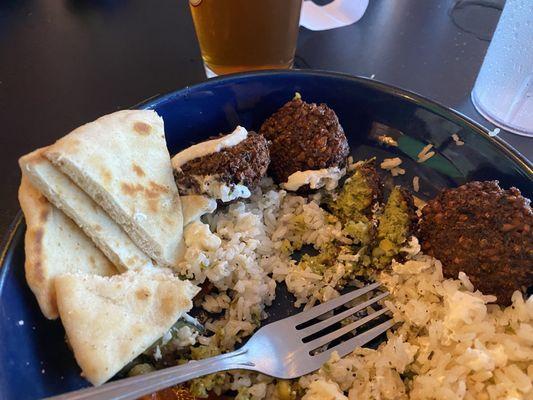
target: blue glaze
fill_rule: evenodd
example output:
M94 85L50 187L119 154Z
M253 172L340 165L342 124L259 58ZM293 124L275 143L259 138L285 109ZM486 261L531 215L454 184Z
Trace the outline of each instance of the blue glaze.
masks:
M238 123L249 129L258 129L263 120L292 97L297 90L307 102L325 102L337 113L347 135L355 158L374 156L380 161L385 157L401 156L408 174L394 180L411 188L412 175L421 176L421 197L433 196L439 188L458 185L469 180L498 179L503 187L516 186L529 198L532 194L532 166L496 138L490 138L484 129L459 114L411 93L387 86L376 81L331 73L304 71L255 72L219 78L152 99L139 106L156 110L165 120L167 139L171 155L188 145L220 132L230 132ZM0 399L36 399L76 389L88 385L79 375L80 371L64 341L64 332L59 322L46 320L41 314L35 300L24 279L24 262L23 239L25 227L19 216L11 228L0 272ZM398 148L385 148L369 139L367 134L372 121L378 121L404 132ZM284 317L289 311L290 297L281 289L271 312L273 319ZM426 143L434 143L439 156L423 164L416 163L416 154ZM456 146L450 137L455 132L466 142L464 146Z

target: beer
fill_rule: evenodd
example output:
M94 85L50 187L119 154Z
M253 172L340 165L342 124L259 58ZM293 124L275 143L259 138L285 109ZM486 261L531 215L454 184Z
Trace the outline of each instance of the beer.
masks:
M190 0L189 2L197 36L199 41L203 60L207 68L218 75L248 70L279 68L290 68L293 63L299 25L299 20L302 0Z

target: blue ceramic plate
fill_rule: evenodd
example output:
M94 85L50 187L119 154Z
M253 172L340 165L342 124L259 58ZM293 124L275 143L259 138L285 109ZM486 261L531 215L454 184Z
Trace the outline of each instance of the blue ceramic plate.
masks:
M324 102L335 110L348 137L355 159L376 156L379 162L386 157L402 157L407 174L394 180L410 188L413 175L420 175L421 197L433 196L439 188L455 186L471 180L497 179L503 187L516 186L529 198L532 194L532 167L522 157L496 138L489 137L485 129L457 113L411 93L371 80L330 73L305 71L281 71L244 74L215 79L149 100L138 107L154 109L164 118L168 145L171 155L188 145L220 132L229 132L238 124L250 129L257 129L268 116L299 91L307 102ZM87 386L64 339L64 332L59 321L47 321L41 314L37 304L24 279L23 222L20 215L13 224L1 255L0 286L0 399L34 399L53 395ZM397 138L399 146L388 148L378 143L375 134L370 134L374 122L379 122L384 130ZM421 165L416 162L418 152L428 143L433 143L438 155ZM281 291L271 314L276 318L285 316L290 300ZM458 147L450 137L456 133L466 143Z

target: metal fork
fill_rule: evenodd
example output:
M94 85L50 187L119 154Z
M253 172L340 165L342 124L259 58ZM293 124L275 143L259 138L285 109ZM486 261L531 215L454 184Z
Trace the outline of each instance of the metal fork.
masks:
M206 375L227 370L251 370L282 379L296 378L319 369L330 357L335 350L341 357L350 353L357 347L367 343L393 326L394 322L390 319L326 350L317 354L314 352L384 314L389 310L385 307L332 331L334 325L388 296L388 292L381 293L344 311L332 316L330 312L353 301L379 287L381 283L375 283L348 293L303 312L267 325L261 328L250 338L246 344L236 351L170 368L105 384L99 387L85 389L49 398L56 400L105 400L109 399L122 400L136 399L144 395ZM324 318L313 323L319 316Z

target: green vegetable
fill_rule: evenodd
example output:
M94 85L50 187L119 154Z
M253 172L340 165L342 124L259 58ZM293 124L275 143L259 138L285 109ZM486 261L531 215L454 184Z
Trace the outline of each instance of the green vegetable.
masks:
M344 230L345 234L352 238L357 242L364 245L368 244L372 241L373 237L373 227L370 221L366 220L366 222L361 221L348 221L344 226Z
M328 243L320 252L319 254L315 255L304 254L301 259L298 265L303 269L309 268L313 272L317 274L323 275L326 270L330 267L334 265L340 250L341 246L338 246L332 243Z
M155 368L150 364L146 363L142 363L134 366L128 373L128 377L136 376L144 374L155 371Z
M221 354L221 352L219 348L213 345L199 345L201 346L193 347L191 349L191 358L194 360L199 360L215 356Z
M375 196L375 190L371 185L369 179L366 174L364 169L357 169L353 175L345 181L344 185L338 195L335 201L330 204L333 213L343 221L367 222L368 221L363 212L368 209L373 203Z
M210 390L223 384L225 379L225 373L216 373L192 380L190 384L190 390L193 395L197 397L204 398L208 397ZM200 345L200 346L191 348L191 358L194 360L198 360L216 356L221 353L219 348L213 345Z
M280 400L293 400L295 397L295 392L292 388L291 386L291 382L286 380L279 380L276 385L276 393L277 395Z
M225 379L224 373L219 373L215 374L208 375L204 377L195 379L191 381L189 389L192 394L196 397L203 398L207 398L209 395L209 391L213 390L215 387L220 386L224 383Z
M235 400L250 400L251 396L247 387L242 387L238 389L238 393L236 397L235 396Z
M378 244L372 249L372 262L374 266L380 269L385 268L399 252L402 245L407 240L411 226L412 214L408 196L399 187L395 187L392 191L387 201L382 215L378 218L379 224L377 230L377 236Z
M329 204L333 214L339 218L343 224L344 233L353 239L356 244L367 245L373 240L374 230L374 226L368 216L370 209L380 194L379 180L373 166L368 163L365 163L356 169L352 176L346 180L336 199Z

